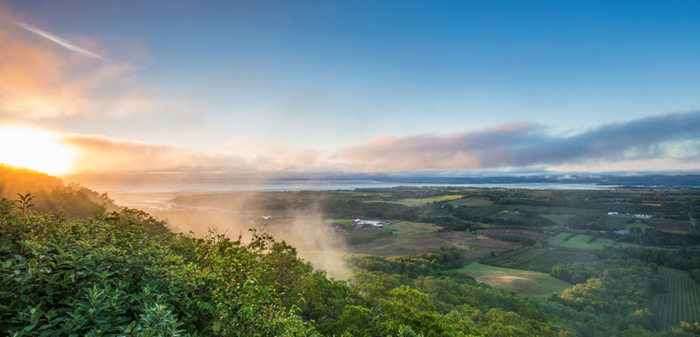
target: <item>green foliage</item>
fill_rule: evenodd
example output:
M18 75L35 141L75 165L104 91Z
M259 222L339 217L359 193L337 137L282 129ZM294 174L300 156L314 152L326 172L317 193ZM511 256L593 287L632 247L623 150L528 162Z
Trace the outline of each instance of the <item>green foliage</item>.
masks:
M12 336L116 336L121 335L144 336L216 335L220 336L257 334L262 336L303 335L313 334L313 328L292 310L283 306L273 286L265 284L266 274L271 273L269 265L262 263L264 255L260 248L263 237L247 245L221 237L202 239L164 234L162 225L138 211L128 210L123 213L115 213L106 221L98 218L67 221L59 216L13 213L1 225L0 257L3 262L0 266L1 331Z

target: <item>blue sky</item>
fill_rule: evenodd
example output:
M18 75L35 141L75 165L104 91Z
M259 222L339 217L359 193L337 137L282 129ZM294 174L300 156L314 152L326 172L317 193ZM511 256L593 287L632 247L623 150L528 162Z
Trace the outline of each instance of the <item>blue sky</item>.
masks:
M8 46L20 43L54 61L56 65L41 64L56 77L42 85L0 89L0 97L14 97L16 104L0 107L0 122L7 125L26 125L65 135L66 141L82 151L75 170L105 171L97 150L109 143L130 166L112 164L110 169L145 171L199 170L384 171L447 170L452 171L524 169L530 167L582 171L687 170L700 169L700 128L686 130L677 138L673 124L694 125L700 103L700 1L364 1L122 1L109 3L89 1L0 1L1 28ZM666 133L641 146L615 147L621 140L605 134L606 145L591 145L602 130L628 130L637 121L667 123ZM584 156L539 157L528 160L493 160L493 151L513 153L524 146L530 151L546 151L545 142L574 144L573 139L587 139L586 149L613 148L618 152L560 149L554 153L589 153ZM494 135L493 130L510 130L519 136L486 153L463 140ZM24 24L105 58L96 59L17 25ZM38 69L31 61L4 57L11 69ZM156 147L166 154L158 164L139 159ZM391 162L369 155L378 146L398 157ZM49 106L40 113L20 109L36 109L36 96ZM405 145L418 139L432 144L425 149ZM51 85L67 88L59 95L47 94ZM42 74L29 71L23 77L41 81Z

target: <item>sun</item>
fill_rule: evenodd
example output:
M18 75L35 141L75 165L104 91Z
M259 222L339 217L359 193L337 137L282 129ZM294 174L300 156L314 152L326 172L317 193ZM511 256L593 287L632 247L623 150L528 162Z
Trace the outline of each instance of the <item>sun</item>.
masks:
M58 175L68 173L71 171L75 153L74 149L61 142L60 138L55 134L48 132L16 127L4 127L0 129L0 162L8 165L27 168L53 175Z

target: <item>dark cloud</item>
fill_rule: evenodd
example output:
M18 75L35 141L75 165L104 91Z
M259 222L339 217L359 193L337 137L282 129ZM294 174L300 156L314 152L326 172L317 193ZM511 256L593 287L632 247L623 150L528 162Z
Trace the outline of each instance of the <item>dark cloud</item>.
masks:
M549 135L545 126L529 123L509 123L478 131L456 132L444 134L420 134L401 137L383 136L374 138L365 143L342 149L334 157L339 160L347 162L364 171L403 171L429 169L450 170L510 167L524 167L538 165L578 164L599 161L613 162L627 160L668 158L666 143L700 139L700 111L683 113L675 113L652 116L623 123L612 123L574 135ZM688 155L696 155L699 149L688 149Z

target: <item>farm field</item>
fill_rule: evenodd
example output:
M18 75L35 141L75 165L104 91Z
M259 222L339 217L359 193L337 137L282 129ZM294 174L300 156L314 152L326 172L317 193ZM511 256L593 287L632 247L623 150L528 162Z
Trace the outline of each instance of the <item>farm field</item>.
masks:
M463 206L478 206L491 205L494 203L486 198L474 197L468 197L466 198L461 198L461 199L450 202L450 204L454 205Z
M550 246L558 246L562 243L563 243L565 238L569 236L571 234L568 232L561 232L556 235L548 238L545 240L550 243Z
M686 221L659 220L653 220L649 222L649 225L659 230L662 230L678 232L689 232L689 223Z
M332 251L362 254L368 254L387 257L392 256L424 254L433 251L438 250L442 247L457 247L463 249L463 258L466 262L478 260L488 256L491 250L497 253L510 249L521 247L518 243L495 240L480 236L458 232L440 232L428 233L412 232L410 233L375 239L369 242L350 245L341 245L331 249Z
M496 239L500 239L504 237L522 237L531 238L535 239L535 238L539 239L548 237L544 234L529 230L507 229L509 230L487 229L489 230L484 231L483 235L490 238Z
M585 250L558 248L541 248L523 247L492 258L487 258L480 261L480 263L498 267L510 268L536 271L544 273L548 273L555 264L572 264L578 262L591 262L595 258L592 252Z
M554 214L543 214L542 216L560 225L566 225L568 224L571 217L570 215Z
M599 210L582 208L562 207L534 207L534 210L548 214L563 215L586 214L592 214L599 213Z
M396 221L384 227L386 231L387 230L394 231L395 234L418 233L425 233L434 232L441 229L441 227L428 223L415 222L405 221Z
M567 241L560 242L560 247L578 249L585 249L598 250L602 249L606 246L614 246L614 241L609 239L603 238L596 238L592 243L587 243L591 236L583 234L578 234L572 238ZM619 246L631 246L628 244L620 243ZM635 246L637 245L630 245Z
M661 295L656 295L653 300L654 304L654 310L659 320L661 329L666 330L678 326L681 321L692 323L700 321L700 286L691 280L685 272L666 268L660 268L661 274L667 282L669 286L670 293Z
M431 234L431 236L440 241L460 247L468 248L464 257L466 261L475 261L487 257L491 251L498 253L511 249L517 248L522 246L518 243L491 239L480 235L469 234L461 232L436 232Z
M396 201L399 203L404 204L408 206L419 206L434 202L438 202L454 200L461 199L465 196L462 195L447 195L443 196L423 198L419 198L403 199Z
M619 242L615 245L614 241L606 238L596 238L592 243L587 243L591 236L583 234L578 234L572 238L567 241L563 241L563 237L564 238L570 234L568 233L561 233L555 237L557 240L561 240L556 243L559 247L578 249L585 249L598 250L602 249L606 246L627 247L640 247L636 244L623 242ZM552 239L551 243L555 243Z
M450 214L448 210L449 209L446 209L437 205L434 205L430 204L425 206L422 210L419 215L422 216L442 217L451 215Z
M613 230L624 229L627 224L631 220L626 216L614 216L602 215L598 223L601 227L607 230Z
M514 292L521 296L540 297L549 297L554 292L560 293L573 285L567 282L552 277L545 273L504 268L486 265L479 263L473 263L460 269L458 269L473 277L479 282L490 285L493 289L508 292Z
M451 246L451 244L444 242L424 233L409 233L401 235L396 235L389 237L376 239L370 242L336 247L338 252L345 252L359 254L368 254L387 257L392 256L409 255L422 254L437 250L444 246Z
M358 229L345 232L342 233L342 235L352 236L369 235L375 235L379 234L386 233L386 231L381 229L375 228L361 228L363 229Z
M646 228L653 228L653 227L647 224L639 222L634 222L626 225L625 229L629 230L634 227L637 227L643 230Z

